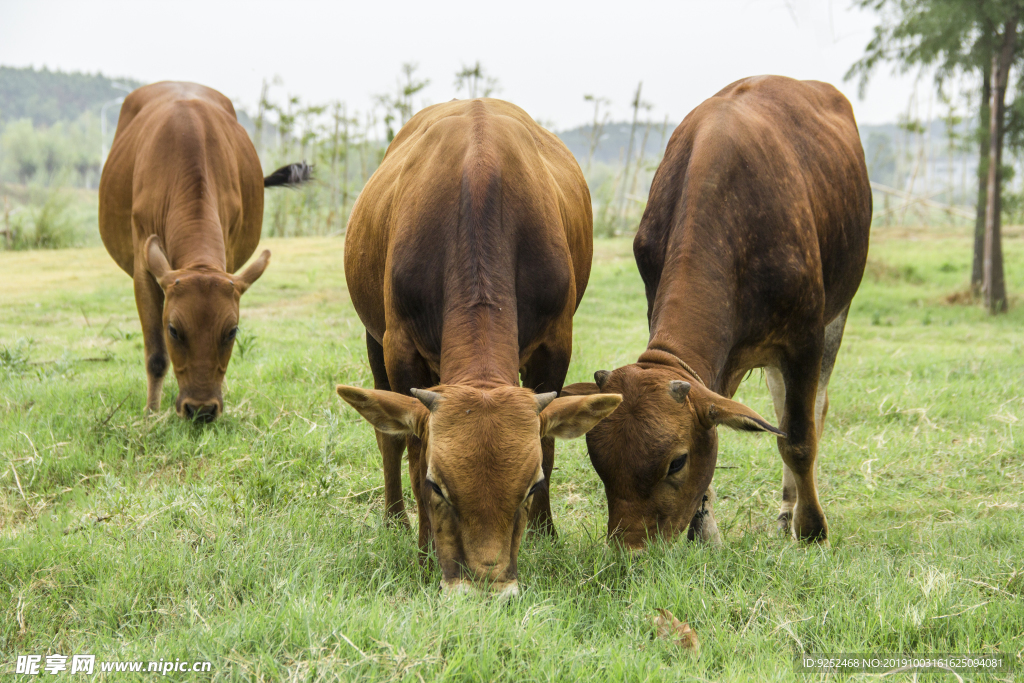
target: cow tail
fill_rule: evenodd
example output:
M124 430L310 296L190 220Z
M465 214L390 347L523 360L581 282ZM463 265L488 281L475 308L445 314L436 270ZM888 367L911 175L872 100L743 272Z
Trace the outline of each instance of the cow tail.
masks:
M303 162L289 164L278 169L264 178L264 187L272 187L279 186L294 187L299 185L312 179L312 166L303 161Z

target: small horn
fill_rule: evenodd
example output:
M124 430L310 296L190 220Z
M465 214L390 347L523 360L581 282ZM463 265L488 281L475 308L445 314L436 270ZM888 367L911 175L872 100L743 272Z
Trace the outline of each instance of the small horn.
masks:
M599 389L603 389L603 386L609 377L611 372L607 370L599 370L594 373L595 381Z
M536 394L535 396L538 412L542 411L558 396L558 392L548 392L550 393Z
M672 396L674 400L680 403L684 402L691 388L691 383L679 380L669 381L669 392Z
M413 396L423 403L428 410L433 411L442 399L441 395L439 393L423 389L412 388L410 391Z

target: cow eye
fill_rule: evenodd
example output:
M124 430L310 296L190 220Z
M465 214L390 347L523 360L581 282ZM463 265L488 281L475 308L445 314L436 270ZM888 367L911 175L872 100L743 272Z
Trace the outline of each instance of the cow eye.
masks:
M687 454L685 454L671 462L668 471L669 475L673 474L681 470L685 465L687 458Z
M435 493L443 499L447 500L438 484L431 480L427 479L426 481L427 483Z
M238 332L238 328L239 327L235 326L227 333L226 338L227 341L232 341L235 339Z
M181 341L182 337L180 335L178 331L173 325L168 325L168 331L171 338L176 341Z

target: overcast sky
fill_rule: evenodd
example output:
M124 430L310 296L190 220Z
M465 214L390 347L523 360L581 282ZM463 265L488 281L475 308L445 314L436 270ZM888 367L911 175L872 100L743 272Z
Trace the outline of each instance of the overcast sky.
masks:
M877 73L864 100L858 100L856 83L842 83L846 70L862 53L878 17L849 7L852 0L789 0L561 1L467 2L446 0L333 2L293 1L200 2L0 0L0 64L128 76L141 81L190 80L217 88L245 108L254 109L263 79L279 77L282 85L271 88L272 100L295 94L305 102L346 101L351 109L366 110L375 94L394 90L402 63L413 61L431 82L416 102L417 107L455 97L454 72L477 60L501 82L499 97L515 102L539 120L559 130L585 123L593 112L582 96L588 92L611 99L614 119L626 119L637 82L643 80L643 99L653 104L652 118L679 120L696 105L732 81L748 75L771 73L830 82L847 94L861 123L891 122L906 108L914 79L890 76L888 66Z

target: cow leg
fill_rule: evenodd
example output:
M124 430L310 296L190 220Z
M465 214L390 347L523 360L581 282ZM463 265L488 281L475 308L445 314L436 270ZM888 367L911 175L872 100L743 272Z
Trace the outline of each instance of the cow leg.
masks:
M570 341L567 349L553 349L545 344L537 348L522 369L523 386L532 389L536 394L561 391L567 373L571 351L571 330L568 336ZM540 533L556 537L550 505L551 479L555 455L553 437L545 437L541 439L542 451L542 468L547 484L534 494L529 512L528 521L531 528Z
M817 436L819 440L822 436L829 403L827 389L841 344L849 309L848 306L830 323L825 327L824 346L815 407L816 414Z
M780 427L788 436L778 438L778 446L786 469L783 484L783 511L780 515L780 526L786 521L784 517L791 495L786 492L790 477L796 495L788 511L793 533L799 540L827 542L827 523L818 499L815 474L818 430L816 424L816 411L823 343L811 343L800 350L785 354L780 367L785 389L784 406Z
M818 442L822 436L829 403L827 389L841 344L848 312L848 307L835 319L825 327L822 356L814 403L815 431L815 441ZM783 462L783 477L782 503L778 520L779 532L789 534L794 508L797 502L797 481L792 470ZM782 372L778 367L770 366L765 368L768 385L772 396L776 414L780 424L784 421L786 405L786 383Z
M421 458L422 441L416 437L410 436L407 440L410 479L417 505L418 519L418 546L420 553L419 559L421 564L426 562L432 540L432 536L428 514L426 507L427 503L422 496L422 485L426 474L425 459Z
M433 385L431 373L425 361L419 355L414 344L404 333L390 330L385 333L383 349L388 381L392 391L411 396L411 388L425 388ZM419 532L418 545L421 552L421 562L425 561L431 539L430 522L422 492L426 471L426 462L421 457L421 441L418 437L408 436L407 441L410 481L417 504Z
M782 503L777 520L778 532L789 535L790 529L793 509L796 502L796 483L793 473L783 461ZM778 424L782 424L785 417L786 391L785 382L781 370L775 366L766 366L765 371L768 387L772 397Z
M145 263L137 259L133 275L135 298L143 335L148 383L148 390L146 408L146 412L157 412L160 408L163 384L169 362L163 330L163 317L164 295L162 290L150 274Z
M405 511L401 478L401 459L406 447L406 437L391 435L375 430L378 447L382 457L384 482L385 522L394 525L401 525L410 529L410 524ZM366 336L367 353L376 390L392 391L385 364L383 347L367 331Z

